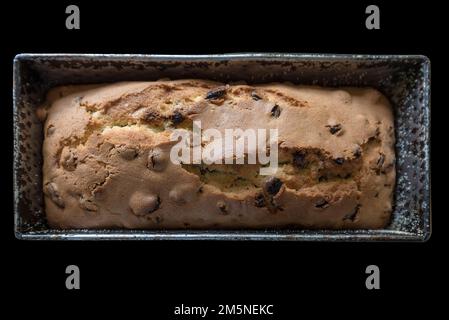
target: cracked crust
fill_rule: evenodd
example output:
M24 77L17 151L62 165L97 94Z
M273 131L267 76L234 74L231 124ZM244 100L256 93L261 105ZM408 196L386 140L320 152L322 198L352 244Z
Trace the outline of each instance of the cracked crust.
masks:
M202 80L178 80L176 81L130 82L107 85L58 87L49 92L47 107L39 112L46 115L45 127L43 179L47 219L52 228L264 228L268 227L339 228L382 228L388 223L392 209L392 197L395 179L394 131L391 107L383 95L371 88L346 88L336 89L278 84L256 85L228 85ZM220 130L236 128L279 128L279 168L274 177L259 176L259 165L175 165L169 161L170 134L174 128L191 129L193 120L202 120L202 129L213 128Z

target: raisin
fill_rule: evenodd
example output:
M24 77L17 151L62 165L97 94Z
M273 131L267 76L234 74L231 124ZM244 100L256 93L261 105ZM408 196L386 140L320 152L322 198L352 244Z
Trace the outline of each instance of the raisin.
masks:
M163 218L159 216L156 216L155 218L155 222L158 224L160 224L163 220Z
M227 87L225 86L220 86L208 92L206 96L206 99L211 100L218 99L222 97L226 94Z
M171 118L172 123L176 125L180 123L184 120L184 116L178 111L176 111L172 114L174 115L171 115L170 120Z
M46 132L47 136L48 136L52 135L56 130L57 129L53 126L55 125L50 124L47 129L47 134Z
M360 204L357 204L353 210L349 213L344 216L343 220L349 220L353 222L353 220L354 222L361 206Z
M149 208L148 213L151 213L155 211L160 208L161 200L159 196L157 196L156 201L156 202L153 208Z
M379 138L380 133L380 129L378 126L375 131L375 137L378 138Z
M340 131L342 128L341 124L337 124L335 125L329 125L325 126L328 127L331 134L333 135Z
M278 118L280 116L281 112L281 108L276 104L277 105L274 105L270 112L272 117Z
M167 156L162 150L158 148L153 148L155 149L150 150L148 154L147 163L147 168L153 171L162 171L166 168L167 164L168 161Z
M301 168L302 168L306 167L307 163L306 159L306 155L304 151L295 151L293 154L293 163L296 167Z
M204 175L210 171L205 167L202 165L200 165L199 168L200 174L203 175Z
M340 157L339 158L335 158L334 161L336 164L341 165L343 164L345 160L343 159L345 158Z
M383 153L379 153L379 157L377 161L377 165L380 169L383 165L385 160L385 155Z
M326 176L320 176L318 179L319 183L320 182L328 181L328 177Z
M258 101L262 99L254 90L251 94L251 97L254 99L252 100Z
M270 177L265 183L265 188L266 192L270 195L275 195L279 192L281 188L283 183L282 182L279 178L274 177Z
M323 209L329 207L329 202L325 199L323 198L319 200L315 205L316 209L317 208Z
M227 206L226 205L223 201L218 201L217 203L217 207L219 210L221 214L227 215L229 213L228 210Z
M86 198L83 196L82 196L79 201L80 207L85 210L91 212L96 212L98 209L97 205L95 203L92 199Z
M354 158L359 159L362 153L362 152L360 147L357 147L354 152L353 154Z
M56 184L57 183L49 182L51 183L47 183L44 188L44 193L49 196L52 201L60 208L65 208L65 203L60 193Z
M254 205L257 207L264 207L265 205L265 199L262 193L258 193L255 197L255 200Z

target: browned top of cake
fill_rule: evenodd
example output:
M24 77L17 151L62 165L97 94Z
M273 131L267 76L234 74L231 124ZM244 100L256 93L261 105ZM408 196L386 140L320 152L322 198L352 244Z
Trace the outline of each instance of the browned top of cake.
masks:
M47 217L51 226L71 228L184 228L250 228L293 225L316 228L380 228L388 222L392 207L392 195L395 179L394 135L392 110L386 98L376 90L369 88L321 88L278 83L262 85L227 85L209 81L186 80L145 82L128 82L105 85L59 87L49 92L44 133L44 184ZM272 177L259 175L260 164L225 165L213 164L173 164L168 157L175 142L169 140L174 129L191 130L193 121L201 121L202 129L214 128L224 133L224 129L278 129L279 168Z

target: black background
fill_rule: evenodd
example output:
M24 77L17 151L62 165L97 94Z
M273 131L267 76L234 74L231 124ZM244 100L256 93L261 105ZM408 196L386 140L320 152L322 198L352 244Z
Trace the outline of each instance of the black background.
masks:
M73 1L81 10L81 30L65 29L65 7L71 3L18 2L1 5L1 115L2 123L1 216L2 258L1 289L8 294L1 312L12 311L19 316L64 316L120 315L130 319L140 314L149 319L169 318L177 304L209 305L229 303L264 303L275 304L276 319L296 319L307 313L318 316L370 317L413 316L421 312L432 313L437 304L435 288L444 288L448 270L443 243L444 227L441 217L447 213L439 196L445 191L434 186L444 178L445 171L435 168L445 161L434 154L445 147L437 142L446 135L436 130L444 120L442 112L448 103L439 97L446 65L444 43L448 41L443 28L446 23L442 7L407 2L392 4L378 2L381 14L381 30L366 30L365 23L367 2L341 2L296 1L296 6L286 1L278 0L271 3L234 1L206 2L128 1L116 3L111 2ZM193 53L267 52L421 54L429 56L432 63L432 137L433 205L433 235L427 243L283 243L261 242L31 242L15 240L13 232L12 191L12 60L17 53L31 52L44 53ZM75 264L81 268L81 291L65 290L65 266ZM369 291L365 289L365 266L375 264L381 268L381 290Z

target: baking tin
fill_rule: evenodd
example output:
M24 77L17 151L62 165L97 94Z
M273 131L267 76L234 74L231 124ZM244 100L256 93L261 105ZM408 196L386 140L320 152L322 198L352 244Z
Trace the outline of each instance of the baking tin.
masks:
M164 240L168 239L187 240L293 240L316 241L426 241L431 235L430 168L430 62L427 57L416 55L364 55L245 53L239 54L205 55L72 54L20 54L14 58L14 196L15 234L18 239L43 240ZM395 117L397 167L397 179L392 220L389 226L382 230L208 230L55 230L48 227L45 220L42 189L42 125L37 118L35 110L44 100L46 91L53 86L69 84L96 83L132 80L154 80L165 78L203 78L225 82L242 80L252 83L279 81L326 86L369 86L377 88L387 96L394 107Z

